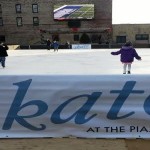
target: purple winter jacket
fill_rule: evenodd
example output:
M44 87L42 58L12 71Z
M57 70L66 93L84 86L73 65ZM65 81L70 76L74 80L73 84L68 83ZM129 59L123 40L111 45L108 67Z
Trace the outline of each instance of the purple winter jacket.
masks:
M134 56L137 60L141 60L141 58L137 53L135 49L131 46L123 46L120 50L115 52L111 52L112 55L116 55L121 54L120 59L121 62L126 63L132 63L134 60Z

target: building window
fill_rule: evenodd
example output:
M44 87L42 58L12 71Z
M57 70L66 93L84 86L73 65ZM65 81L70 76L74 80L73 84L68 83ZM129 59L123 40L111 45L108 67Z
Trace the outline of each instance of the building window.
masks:
M39 24L39 18L37 17L33 17L33 24L34 26L38 26Z
M149 35L147 34L136 34L135 37L136 40L149 40Z
M79 36L80 35L76 34L74 36L74 41L79 41Z
M15 5L16 13L21 13L21 4L17 4Z
M38 13L38 4L32 4L32 12L34 13Z
M4 18L0 17L0 26L3 26L3 19Z
M2 7L0 3L0 13L2 13Z
M16 18L17 26L22 26L22 17L18 17Z
M126 36L117 36L116 39L116 43L126 43Z
M91 37L91 42L94 43L99 43L99 36L97 34L93 34Z

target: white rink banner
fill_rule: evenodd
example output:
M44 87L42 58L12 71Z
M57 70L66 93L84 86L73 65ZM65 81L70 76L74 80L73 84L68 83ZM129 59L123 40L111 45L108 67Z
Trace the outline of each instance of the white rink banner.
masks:
M78 75L76 76L0 76L0 138L22 138L45 137L71 137L94 138L150 138L150 75L105 75L93 76L95 75L87 76Z
M72 49L87 49L85 50L90 49L91 49L91 44L72 44Z

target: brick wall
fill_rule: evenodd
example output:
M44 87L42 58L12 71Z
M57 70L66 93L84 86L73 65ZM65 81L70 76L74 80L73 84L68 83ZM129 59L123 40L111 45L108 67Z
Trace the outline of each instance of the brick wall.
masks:
M73 39L74 34L78 34L80 37L85 31L90 36L93 34L101 34L106 28L110 28L112 25L112 0L74 0L73 2L69 0L35 0L12 0L14 1L6 0L1 0L0 2L2 9L2 13L0 13L0 17L4 18L3 19L3 26L0 26L0 36L5 36L5 39L8 44L31 44L40 43L41 41L41 37L44 39L50 38L51 40L53 34L58 34L59 36L60 42L63 43L67 40L72 41L70 42L75 43L74 38ZM56 4L61 3L63 2L66 4L77 4L81 3L85 4L86 3L91 4L92 2L95 6L95 17L93 20L87 21L81 21L81 26L78 30L78 31L74 33L68 26L68 25L67 21L55 21L53 18L53 6ZM22 26L17 27L16 21L16 17L22 17ZM32 10L32 4L38 4L38 13L33 13ZM39 19L39 25L37 26L33 26L33 17L38 17ZM17 4L21 4L21 13L16 13L15 5ZM42 30L46 32L42 33L39 31Z

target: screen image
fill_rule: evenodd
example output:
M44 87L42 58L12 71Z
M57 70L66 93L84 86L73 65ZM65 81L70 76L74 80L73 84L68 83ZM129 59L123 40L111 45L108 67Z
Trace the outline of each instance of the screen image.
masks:
M94 19L94 4L81 4L77 5L54 5L54 19L57 20L64 20L79 19Z

